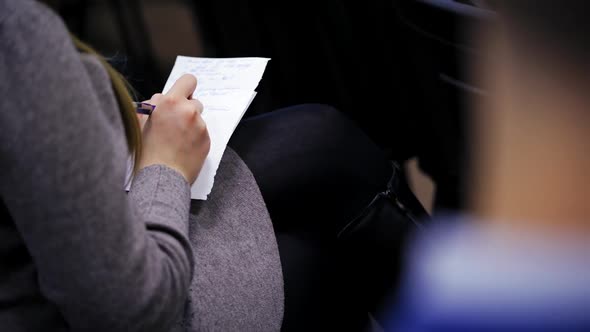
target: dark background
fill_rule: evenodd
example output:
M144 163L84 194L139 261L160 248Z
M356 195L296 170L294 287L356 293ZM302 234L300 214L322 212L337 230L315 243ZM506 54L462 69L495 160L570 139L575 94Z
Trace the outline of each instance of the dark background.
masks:
M489 22L493 14L470 1L415 1L405 0L389 1L371 0L352 2L335 0L265 1L213 0L208 1L166 0L55 0L55 6L74 33L106 55L138 91L138 99L147 99L154 93L161 92L176 55L215 57L259 56L271 58L255 99L245 116L252 116L298 103L321 103L333 105L356 122L392 159L404 161L417 156L421 169L433 178L437 186L435 205L443 209L459 209L463 208L468 168L466 154L470 102L475 98L485 97L485 91L473 83L466 66L478 56L477 44L471 38L472 32L483 22Z

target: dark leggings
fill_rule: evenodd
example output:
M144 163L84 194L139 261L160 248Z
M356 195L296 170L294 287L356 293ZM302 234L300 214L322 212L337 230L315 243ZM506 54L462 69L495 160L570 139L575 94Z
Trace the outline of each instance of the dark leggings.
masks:
M352 282L339 272L342 259L337 256L335 242L337 232L367 204L377 192L383 190L391 171L383 152L360 130L348 119L335 109L324 105L307 104L286 108L243 120L235 132L229 144L241 157L250 168L259 186L273 222L283 269L285 288L285 314L283 324L283 331L334 329L354 330L363 325L366 319L366 311L347 294Z

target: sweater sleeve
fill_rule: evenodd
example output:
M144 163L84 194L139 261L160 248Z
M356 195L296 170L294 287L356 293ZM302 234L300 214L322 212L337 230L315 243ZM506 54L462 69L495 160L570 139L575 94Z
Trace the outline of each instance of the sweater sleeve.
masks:
M190 186L178 172L161 165L148 167L137 173L130 195L123 190L127 156L123 132L116 132L101 108L101 104L93 90L91 81L60 19L43 6L32 1L16 0L2 0L5 11L0 17L0 75L0 94L3 98L0 115L0 195L8 209L35 265L39 287L43 295L59 309L72 330L97 331L166 331L182 311L192 275L192 252L187 238L190 197Z

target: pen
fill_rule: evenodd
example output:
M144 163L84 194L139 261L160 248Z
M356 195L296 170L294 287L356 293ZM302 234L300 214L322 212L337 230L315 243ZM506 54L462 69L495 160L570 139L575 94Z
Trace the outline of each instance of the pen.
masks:
M148 103L142 102L133 102L135 108L137 113L142 114L148 115L149 117L154 110L156 106Z

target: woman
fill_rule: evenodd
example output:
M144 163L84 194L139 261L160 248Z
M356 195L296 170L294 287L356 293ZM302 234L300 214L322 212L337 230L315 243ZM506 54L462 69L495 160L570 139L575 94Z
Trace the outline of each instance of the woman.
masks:
M322 266L333 257L330 241L332 231L369 201L388 176L387 166L379 152L352 124L328 108L311 106L284 111L242 124L231 143L253 169L254 177L242 159L231 149L226 150L210 200L190 203L189 187L197 176L209 149L207 130L201 118L202 104L190 98L198 82L191 76L183 76L167 94L151 98L157 108L141 131L121 78L84 45L71 38L60 19L43 5L31 0L0 0L0 61L2 108L0 115L0 215L0 326L7 331L55 330L122 331L164 331L183 326L190 330L285 330L312 326L313 310L327 310L324 305L347 307L330 297L336 269L326 269L321 276L313 266ZM301 182L324 190L344 188L342 197L325 199L307 191L286 190L288 182L277 189L277 183L298 175ZM312 133L298 142L290 135L277 140L271 127L298 113L294 132ZM129 195L122 190L129 151L135 154L137 169ZM318 144L319 137L360 137L360 141ZM292 145L292 149L259 150L270 141ZM246 135L254 129L262 143ZM309 212L314 205L323 207L317 215ZM311 151L320 154L315 158L301 158ZM330 324L348 324L347 319L342 318ZM283 162L279 173L274 157ZM270 217L264 202L269 202Z

